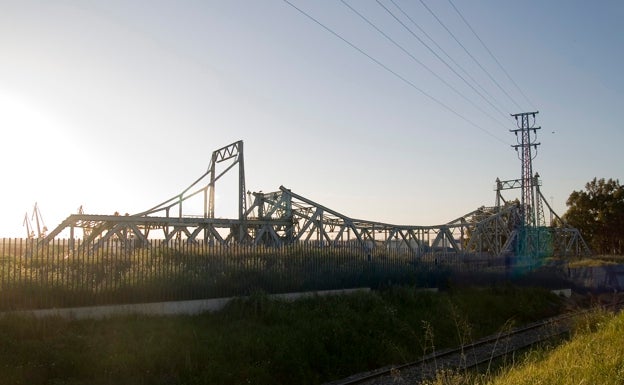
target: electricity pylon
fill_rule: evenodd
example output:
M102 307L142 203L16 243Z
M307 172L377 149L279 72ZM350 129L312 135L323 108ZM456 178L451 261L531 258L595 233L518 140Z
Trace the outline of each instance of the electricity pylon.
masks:
M537 154L537 147L541 144L535 141L537 136L537 131L542 127L535 127L535 117L539 112L528 112L511 115L516 119L518 129L511 130L516 136L518 144L512 146L516 151L521 162L521 202L523 225L533 227L543 225L543 219L539 216L540 211L537 206L541 203L536 202L536 196L535 191L538 178L533 175L532 161Z

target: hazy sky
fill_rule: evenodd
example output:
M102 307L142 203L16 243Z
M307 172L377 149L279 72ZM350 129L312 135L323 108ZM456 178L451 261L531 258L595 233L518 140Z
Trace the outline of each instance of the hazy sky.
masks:
M624 1L555 1L447 0L313 1L289 0L317 23L284 1L0 1L0 159L1 195L0 236L24 236L23 217L37 202L50 231L82 205L88 214L140 213L178 193L206 171L213 150L243 139L248 190L276 191L282 184L299 194L352 217L399 224L432 225L450 221L482 205L494 205L494 181L520 178L520 163L513 148L515 124L508 114L537 110L539 151L532 167L542 176L542 190L562 215L568 196L596 176L624 180L623 130L624 90ZM237 182L234 173L217 185L216 217L235 217ZM462 20L463 16L512 78L512 82Z

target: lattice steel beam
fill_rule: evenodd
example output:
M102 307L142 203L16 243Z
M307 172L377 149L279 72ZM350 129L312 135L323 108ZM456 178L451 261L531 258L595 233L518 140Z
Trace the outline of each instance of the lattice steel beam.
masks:
M124 216L72 214L48 235L48 240L58 236L63 229L70 229L70 238L74 239L74 228L85 229L85 243L102 242L111 239L129 240L142 246L149 246L151 238L159 238L167 241L206 242L227 245L233 243L274 246L303 242L315 242L319 247L356 244L369 253L375 250L400 249L419 257L447 252L455 255L482 254L497 256L513 253L522 240L523 208L519 203L509 203L502 198L501 190L522 187L522 180L501 181L497 179L497 203L495 207L481 207L442 225L428 226L398 225L352 218L295 193L281 185L278 191L269 193L255 192L253 202L247 207L245 192L242 140L214 151L207 171L178 195L146 211L133 215ZM217 180L235 166L239 166L239 213L236 219L214 219L214 187ZM567 227L553 231L555 248L565 253L588 248L576 230ZM186 200L199 195L204 197L204 215L199 217L190 216L183 211L183 205ZM224 170L217 174L216 165L228 161ZM537 187L537 200L543 199ZM533 185L540 186L537 177ZM545 206L552 210L544 199Z

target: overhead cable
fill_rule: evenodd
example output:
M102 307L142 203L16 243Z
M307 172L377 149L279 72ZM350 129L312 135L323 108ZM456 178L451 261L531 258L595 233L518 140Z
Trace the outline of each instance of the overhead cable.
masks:
M448 0L451 5L458 14L463 21L468 27L486 50L502 71L507 77L514 85L530 106L532 106L535 111L536 109L531 101L522 90L505 69L496 57L487 46L468 22L462 14L457 8L451 0ZM515 104L522 110L517 103Z
M458 68L471 80L474 85L475 85L489 97L501 109L501 105L496 102L498 102L494 96L493 96L482 86L456 61L421 27L414 19L397 4L394 0L390 0L395 7L416 27L454 64ZM510 116L507 114L502 114L507 118Z
M344 0L340 1L353 12L361 18L378 32L412 59L419 64L435 77L470 104L484 114L501 125L502 126L506 126L506 124L493 116L483 109L473 101L458 90L421 61L405 48L384 32L376 25L365 16L354 8Z
M410 33L414 37L432 53L439 60L444 64L457 76L476 93L487 103L493 108L501 114L502 116L507 117L508 115L501 110L490 101L479 91L441 57L427 44L410 28L382 3L378 0L375 1L390 15Z
M488 130L475 123L438 99L423 90L406 78L390 68L360 48L343 37L332 29L327 26L300 8L296 6L288 0L282 0L287 4L312 21L366 57L382 68L390 73L437 104L474 127L482 131L493 138L505 144L509 144Z

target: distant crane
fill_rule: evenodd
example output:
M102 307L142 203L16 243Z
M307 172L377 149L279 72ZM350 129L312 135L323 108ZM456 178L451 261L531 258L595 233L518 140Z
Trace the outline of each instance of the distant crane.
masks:
M45 224L40 210L36 202L33 208L32 216L31 214L30 218L27 211L24 218L23 224L26 228L27 234L27 239L40 238L45 238L48 230ZM32 223L32 220L35 220L37 232L35 233Z
M33 239L35 236L35 234L32 228L32 224L29 217L28 212L26 212L24 217L23 226L27 227L26 228L27 238L29 239Z

